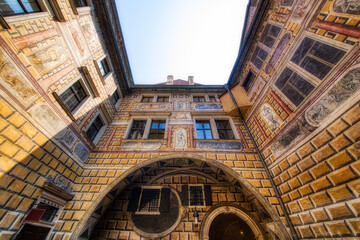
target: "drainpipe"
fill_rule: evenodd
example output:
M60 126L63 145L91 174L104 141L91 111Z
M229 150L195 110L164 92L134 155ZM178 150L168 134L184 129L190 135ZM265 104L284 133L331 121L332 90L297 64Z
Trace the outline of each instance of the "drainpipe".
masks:
M249 129L242 114L238 105L227 84L226 83L225 88L226 90L229 94L235 106L240 117L240 119L243 123L248 134L262 163L271 183L273 189L280 204L282 211L284 212L285 218L287 222L294 240L298 240L299 239L293 225L286 209L283 201L275 184L263 157L262 153L260 152L256 142L251 134Z

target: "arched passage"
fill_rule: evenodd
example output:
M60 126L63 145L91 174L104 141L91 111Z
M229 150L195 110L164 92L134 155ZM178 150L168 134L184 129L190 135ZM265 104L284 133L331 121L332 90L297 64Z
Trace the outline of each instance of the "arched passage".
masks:
M124 172L121 176L110 184L99 196L93 203L89 209L84 215L70 239L89 239L91 232L97 221L114 199L116 195L126 188L130 183L134 179L145 172L155 168L155 169L160 168L171 161L175 165L187 160L195 165L184 166L179 170L183 173L194 171L196 164L196 168L200 174L206 174L209 168L212 173L223 175L231 184L239 185L242 188L257 201L257 205L260 205L264 212L268 215L272 222L276 222L278 226L284 234L284 236L287 236L286 229L279 219L279 217L264 196L239 173L215 160L205 158L195 154L184 153L180 154L173 154L165 155L147 160L140 163ZM167 174L173 174L175 173L170 171L167 173L162 173L163 177ZM288 237L283 238L287 239Z

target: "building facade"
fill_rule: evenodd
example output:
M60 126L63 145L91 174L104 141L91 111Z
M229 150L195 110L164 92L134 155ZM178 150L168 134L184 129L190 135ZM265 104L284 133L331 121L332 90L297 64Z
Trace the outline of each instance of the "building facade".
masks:
M360 92L359 37L360 7L357 1L328 0L314 1L304 0L250 1L238 57L227 85L198 85L191 76L186 80L174 80L170 75L165 83L154 85L134 85L115 6L112 1L38 0L30 3L20 0L0 5L0 209L0 239L261 239L357 239L360 235L360 160Z

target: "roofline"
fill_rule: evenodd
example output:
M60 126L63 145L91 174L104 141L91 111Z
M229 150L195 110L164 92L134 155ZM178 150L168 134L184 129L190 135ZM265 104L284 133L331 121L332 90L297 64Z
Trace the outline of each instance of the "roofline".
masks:
M218 89L219 90L223 90L225 89L225 85L135 85L135 86L130 89L133 90L178 90L179 88L183 89L192 90L214 90Z

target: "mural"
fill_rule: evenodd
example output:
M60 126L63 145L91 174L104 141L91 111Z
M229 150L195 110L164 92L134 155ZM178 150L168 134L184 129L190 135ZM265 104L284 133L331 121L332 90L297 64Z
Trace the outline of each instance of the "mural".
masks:
M175 106L175 110L187 110L188 108L188 104L190 104L186 101L176 101L174 102Z
M292 14L290 18L290 20L294 22L301 23L306 15L309 11L311 9L312 3L311 5L312 1L310 0L298 0L295 6Z
M263 104L260 110L260 112L262 117L273 132L277 129L278 129L282 122L278 116L273 110L271 106L267 104Z
M73 149L72 148L77 140L78 138L70 131L62 140L62 141L69 149Z
M167 104L163 104L151 103L146 103L142 104L138 104L137 107L138 110L142 110L159 111L170 110L169 107L171 105Z
M84 162L88 159L89 153L89 152L81 142L78 142L75 146L74 151L73 149L73 154L79 158L82 162Z
M160 148L162 144L160 141L152 141L150 142L125 142L122 146L123 149L126 150L156 150Z
M253 84L252 88L251 86L249 93L248 91L248 96L250 101L253 102L262 91L265 85L265 81L260 77L258 77Z
M356 15L360 15L360 1L358 0L334 0L333 7L334 12L341 13L351 14Z
M219 104L195 104L194 106L195 110L217 110L222 109L222 106Z
M294 1L295 0L281 0L281 5L284 6L292 6L292 5Z
M89 55L89 52L85 43L85 40L83 35L77 22L75 21L74 21L68 25L68 28L72 37L73 40L82 58L83 58Z
M175 135L175 149L183 149L185 148L187 144L186 145L187 141L187 133L185 129L181 128L180 128L176 130Z
M357 93L360 88L360 67L357 68L350 71L336 84L332 88L328 93L324 96L312 107L306 112L306 118L309 123L315 126L319 126L321 123L323 121L336 110L339 106L356 93Z
M96 50L94 49L101 45L98 43L101 43L100 42L93 22L90 15L82 17L81 17L79 21L80 21L80 26L86 40L91 50Z
M190 120L191 118L191 117L190 113L186 112L180 112L176 113L173 113L171 118L174 119L183 119Z
M291 38L291 34L289 33L285 33L285 34L281 39L268 63L265 69L265 71L268 75L269 74L272 72L276 65L279 59L283 53L289 42Z
M215 142L211 141L207 142L203 141L195 142L195 146L198 148L203 149L216 149L233 150L237 150L241 151L243 148L243 147L242 143L238 142Z
M11 60L7 55L6 57L4 50L0 47L0 81L1 85L11 93L27 107L39 97L34 89L29 82L26 81L27 78L14 66L16 66Z

